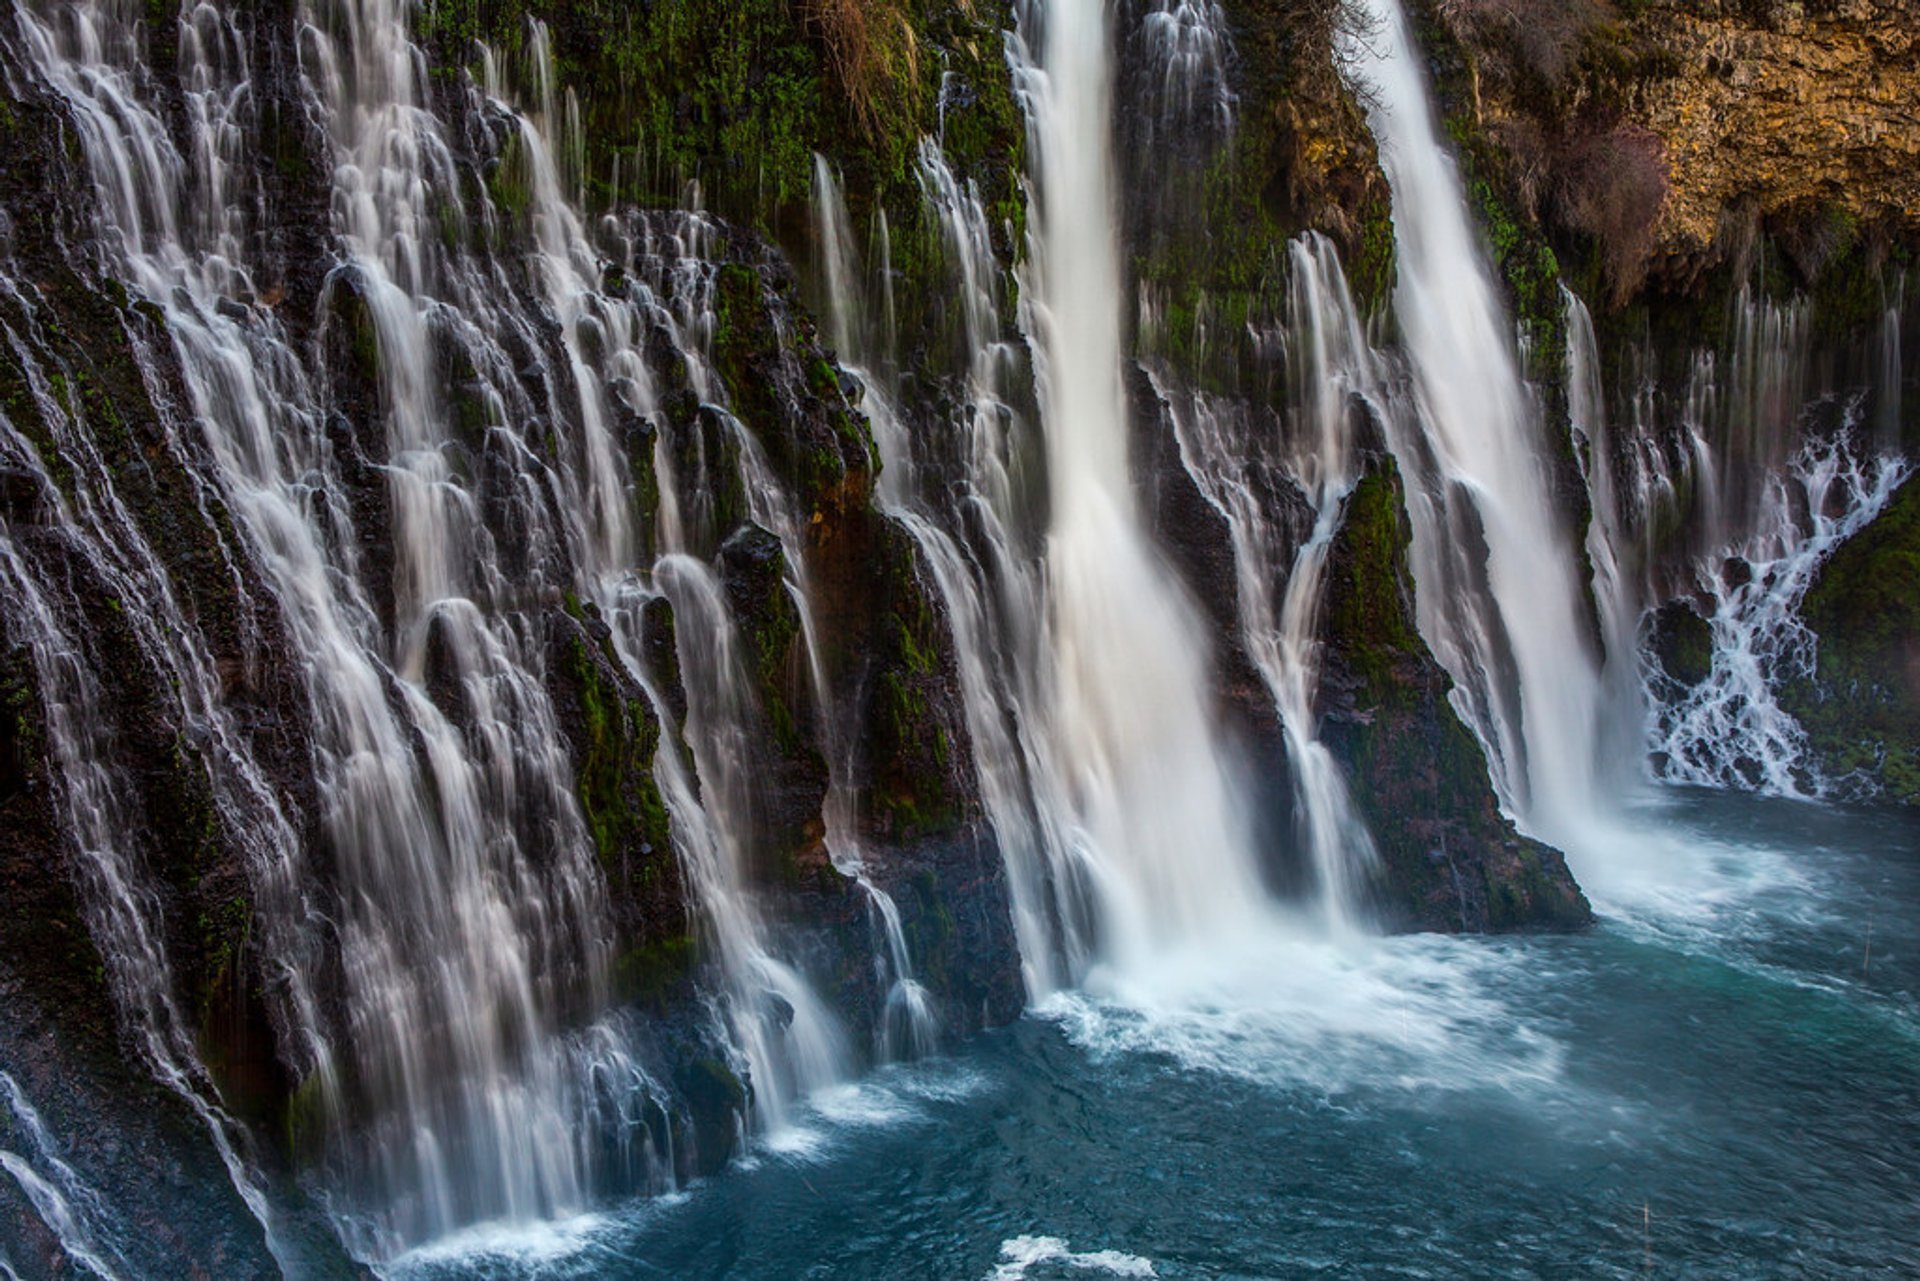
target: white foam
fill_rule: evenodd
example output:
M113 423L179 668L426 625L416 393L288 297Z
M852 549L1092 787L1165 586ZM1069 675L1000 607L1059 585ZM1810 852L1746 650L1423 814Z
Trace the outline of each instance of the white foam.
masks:
M583 1214L564 1218L513 1223L497 1221L480 1223L416 1247L395 1258L388 1266L390 1276L403 1276L417 1269L436 1269L449 1264L503 1264L528 1268L554 1263L581 1254L609 1225L610 1219L600 1214Z
M1173 955L1151 976L1096 973L1084 992L1060 994L1038 1008L1097 1059L1127 1054L1165 1054L1185 1067L1270 1085L1338 1092L1360 1087L1418 1089L1528 1088L1559 1081L1565 1050L1547 1031L1529 1025L1499 992L1521 975L1518 950L1486 941L1429 935L1382 939L1331 939L1283 919L1252 935Z
M1046 1236L1024 1235L1003 1241L1000 1249L1001 1261L988 1276L988 1281L1021 1281L1032 1266L1042 1263L1057 1263L1071 1268L1099 1272L1118 1277L1149 1278L1158 1275L1151 1260L1109 1249L1075 1254L1064 1239Z
M930 1123L933 1119L922 1104L955 1102L979 1091L988 1080L984 1073L958 1065L917 1063L890 1067L862 1080L818 1089L808 1096L793 1120L766 1133L755 1145L757 1152L791 1161L827 1160L842 1139L862 1132ZM750 1153L735 1163L738 1168L752 1169L758 1160Z
M1637 923L1678 928L1690 925L1721 931L1729 914L1767 897L1806 889L1807 879L1788 850L1752 841L1738 841L1690 830L1654 806L1587 823L1569 856L1581 855L1582 885L1601 914Z

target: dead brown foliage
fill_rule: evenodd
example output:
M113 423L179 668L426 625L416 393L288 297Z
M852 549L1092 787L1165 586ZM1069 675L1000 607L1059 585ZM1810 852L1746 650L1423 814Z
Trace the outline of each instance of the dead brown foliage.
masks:
M1437 0L1436 11L1460 39L1477 48L1498 48L1507 55L1515 70L1535 76L1548 89L1559 90L1578 62L1582 44L1590 33L1615 16L1610 0Z
M1664 145L1650 130L1614 119L1587 117L1555 130L1525 118L1504 121L1492 127L1494 138L1507 160L1510 175L1524 211L1569 232L1590 238L1600 252L1602 270L1616 302L1626 299L1642 284L1657 242L1657 227L1671 184Z
M896 0L793 0L793 9L808 37L818 43L855 124L871 139L883 134L888 120L910 109L920 72L918 40L908 16Z

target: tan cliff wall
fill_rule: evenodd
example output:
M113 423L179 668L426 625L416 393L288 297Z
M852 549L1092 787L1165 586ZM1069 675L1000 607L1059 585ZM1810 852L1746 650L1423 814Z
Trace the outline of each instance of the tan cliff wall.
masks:
M1912 0L1637 0L1433 0L1427 12L1462 52L1475 121L1507 158L1511 185L1523 206L1558 231L1599 241L1616 296L1633 292L1648 272L1683 286L1703 269L1744 254L1761 228L1779 236L1804 273L1813 275L1860 230L1907 241L1920 234L1920 4Z

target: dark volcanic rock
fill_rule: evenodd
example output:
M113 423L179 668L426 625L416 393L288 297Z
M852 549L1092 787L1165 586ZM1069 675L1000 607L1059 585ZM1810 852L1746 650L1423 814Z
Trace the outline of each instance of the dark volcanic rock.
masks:
M1905 804L1920 804L1920 482L1907 480L1879 517L1831 556L1803 601L1802 616L1820 639L1814 679L1792 682L1782 700L1806 728L1819 766L1826 775Z
M1323 738L1347 770L1354 799L1374 834L1384 868L1376 891L1384 917L1394 927L1466 932L1579 927L1591 920L1590 908L1557 850L1519 834L1499 812L1482 749L1446 699L1451 683L1416 631L1412 579L1406 556L1411 537L1397 471L1390 460L1378 460L1355 488L1332 552L1327 592Z

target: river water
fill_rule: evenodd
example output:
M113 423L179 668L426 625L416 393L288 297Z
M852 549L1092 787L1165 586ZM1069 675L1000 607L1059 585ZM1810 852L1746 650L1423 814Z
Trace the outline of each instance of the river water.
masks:
M1416 936L1338 945L1288 943L1283 919L1250 941L1171 961L1152 990L1093 981L949 1055L831 1091L723 1174L682 1193L532 1230L475 1230L398 1261L404 1277L797 1277L1760 1276L1913 1275L1920 1255L1920 825L1908 817L1717 793L1672 791L1640 813L1675 855L1666 880L1628 904L1600 903L1601 924L1583 935L1495 939Z

